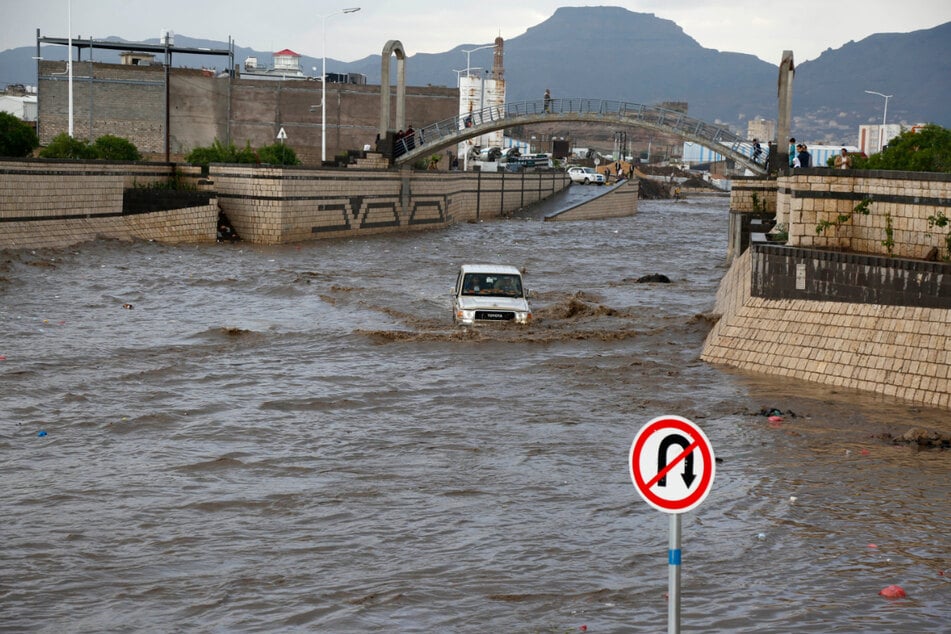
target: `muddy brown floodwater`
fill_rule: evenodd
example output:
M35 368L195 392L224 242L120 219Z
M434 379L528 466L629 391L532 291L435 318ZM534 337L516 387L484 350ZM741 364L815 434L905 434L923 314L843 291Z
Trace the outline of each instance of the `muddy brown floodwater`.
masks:
M401 632L571 632L664 631L667 620L667 517L642 502L628 477L628 451L637 429L659 414L679 414L701 424L721 461L710 497L683 518L683 631L778 632L940 632L951 622L951 452L892 445L881 438L917 426L949 431L949 412L923 409L869 395L736 372L698 360L718 284L725 272L727 199L696 198L685 201L642 201L636 217L594 222L547 223L526 219L459 225L439 231L264 248L245 244L182 246L102 241L66 249L0 253L0 630L11 632L252 631ZM535 322L528 328L462 331L451 326L449 290L459 264L470 261L505 262L522 267L534 295ZM903 586L908 598L888 600L877 593L893 583ZM671 284L637 284L637 277L655 272L669 276ZM768 422L762 408L782 409L783 422Z

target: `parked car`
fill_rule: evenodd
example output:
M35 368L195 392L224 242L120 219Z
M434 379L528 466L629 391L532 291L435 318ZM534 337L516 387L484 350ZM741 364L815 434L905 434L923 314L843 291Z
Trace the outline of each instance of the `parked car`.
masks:
M528 324L532 317L531 309L527 299L528 293L524 287L520 271L515 266L488 264L463 264L460 269L452 291L453 319L456 324L471 325L490 323L509 323Z
M575 183L588 184L594 183L600 185L605 183L605 179L604 175L597 172L592 168L588 167L570 167L567 171L571 181Z

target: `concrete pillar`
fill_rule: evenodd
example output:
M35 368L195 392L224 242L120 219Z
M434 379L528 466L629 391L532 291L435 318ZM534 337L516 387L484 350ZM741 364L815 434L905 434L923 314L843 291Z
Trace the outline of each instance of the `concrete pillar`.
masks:
M390 127L390 59L394 53L397 57L397 93L396 130L405 129L405 52L400 41L391 40L386 43L382 52L381 77L381 109L379 133L381 139L385 139Z
M793 52L789 50L784 50L779 70L778 85L778 111L777 144L778 170L779 174L789 174L789 157L788 148L791 129L792 93L794 70Z

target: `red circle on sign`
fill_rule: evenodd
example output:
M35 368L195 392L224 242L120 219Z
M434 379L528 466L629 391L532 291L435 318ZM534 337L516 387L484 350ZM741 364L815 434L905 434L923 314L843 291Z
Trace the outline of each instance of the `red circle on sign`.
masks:
M675 416L665 416L656 418L649 422L638 432L632 444L629 456L629 468L632 480L639 493L646 502L659 510L670 513L681 513L692 509L699 505L710 491L715 471L715 461L711 444L701 429L695 424L687 419ZM651 478L646 478L640 467L641 455L648 440L658 433L668 429L672 429L685 433L692 445L696 444L694 451L699 451L703 462L703 466L698 483L697 488L681 499L667 499L655 494L648 485L658 474L649 474Z

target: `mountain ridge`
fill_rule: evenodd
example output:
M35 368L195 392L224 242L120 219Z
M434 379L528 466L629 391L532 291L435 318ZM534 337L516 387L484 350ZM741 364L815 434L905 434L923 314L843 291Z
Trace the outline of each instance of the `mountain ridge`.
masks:
M555 97L584 97L652 104L669 101L687 102L691 116L730 126L745 134L746 122L756 117L776 120L776 87L778 66L748 54L704 48L673 21L617 7L561 7L543 21L504 43L506 88L508 101L539 99L548 87ZM793 97L793 135L813 142L854 143L861 123L881 123L882 97L866 94L867 89L893 95L888 104L889 123L935 123L951 128L951 81L951 22L911 33L880 33L824 51L818 58L797 64ZM446 52L409 55L405 66L408 85L454 86L468 56L463 52L481 45L462 44ZM0 52L0 81L35 84L34 46ZM372 55L349 63L327 58L327 72L353 72L365 74L369 83L380 83L381 55ZM247 56L269 65L271 53L235 45L235 63L240 65ZM225 49L228 44L177 35L176 45ZM190 56L181 59L188 65L224 69L223 58ZM493 50L485 49L470 54L472 68L491 69ZM301 66L304 71L320 66L321 58L302 55ZM65 58L64 47L44 47L44 55L50 59ZM118 56L97 50L96 61L115 61Z

